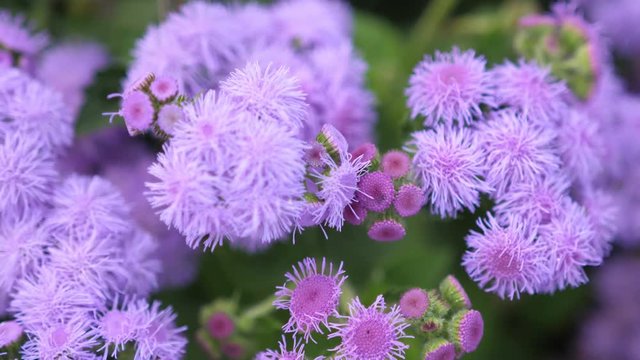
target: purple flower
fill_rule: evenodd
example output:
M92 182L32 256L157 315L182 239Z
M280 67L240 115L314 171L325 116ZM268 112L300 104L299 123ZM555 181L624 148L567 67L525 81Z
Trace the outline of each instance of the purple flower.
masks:
M554 133L546 128L537 126L527 121L522 117L509 111L502 111L494 114L494 119L480 125L478 135L480 147L484 150L487 173L486 177L487 183L495 189L497 197L514 185L523 182L533 182L538 178L552 173L560 167L560 160L556 154L554 146Z
M418 319L422 317L426 312L429 306L430 301L427 293L425 290L418 288L414 288L405 292L401 297L398 305L400 312L405 318L414 319Z
M303 47L319 47L323 45L334 45L349 37L351 28L351 19L350 9L340 1L330 0L288 0L280 2L273 8L274 24L274 34L281 41L287 43L299 42Z
M114 306L110 309L100 314L98 319L96 319L96 333L104 344L99 351L102 351L107 356L111 356L117 359L117 354L125 349L125 346L136 338L142 324L143 311L135 307L135 303L125 301L119 308L117 299L116 298ZM113 351L109 350L113 345Z
M485 69L486 62L484 58L476 55L473 50L462 51L455 46L450 53L436 52L435 57L426 56L422 62L417 65L410 79L410 84L406 91L408 107L412 110L412 118L421 115L425 117L425 126L430 127L436 126L441 120L444 124L451 125L456 124L461 125L471 123L473 119L482 116L480 104L492 104L492 98L490 94L489 77Z
M209 333L213 338L221 340L229 338L235 330L235 324L233 320L227 313L223 312L216 312L210 316L207 322L206 326Z
M380 220L372 224L367 233L370 238L377 241L382 242L392 242L397 241L403 239L406 234L406 231L403 225L399 222L395 220L391 219L385 220Z
M140 322L141 326L135 337L136 344L135 349L135 358L140 360L163 359L181 359L185 354L187 342L183 334L187 329L185 326L179 327L175 324L176 316L170 306L164 309L160 309L160 304L157 300L150 304L143 300L139 300L133 307L134 311L142 311Z
M563 290L567 287L576 287L587 282L588 280L584 270L584 266L596 266L601 264L602 256L594 247L594 239L596 235L591 226L584 208L573 202L567 202L564 210L558 217L552 218L551 222L539 228L539 241L544 248L546 253L550 255L551 261L550 265L553 273L549 283L544 286L543 290L550 292L557 290Z
M163 102L167 101L177 95L178 91L178 87L176 82L174 78L170 76L159 76L154 79L149 88L151 93L158 101Z
M394 185L391 176L379 171L376 171L365 174L360 180L358 184L359 192L357 196L358 202L362 204L367 210L377 212L384 212L393 202L395 195Z
M551 221L552 218L558 216L563 210L564 204L568 197L570 183L563 172L555 172L543 178L539 178L529 182L521 182L511 187L509 191L498 197L494 210L498 219L505 221L512 215L518 216L529 221L534 224L545 224Z
M95 332L89 329L90 325L87 319L83 318L73 318L69 320L51 323L30 333L30 339L22 346L22 355L24 360L43 360L66 359L93 359L95 356L92 350L97 344L97 340Z
M466 129L442 131L437 132L428 130L413 133L413 139L409 144L407 150L414 153L412 167L413 175L421 186L431 204L431 211L443 217L453 217L465 207L472 211L478 206L480 193L490 189L481 178L485 171L483 163L483 152L477 145L471 133Z
M583 191L580 198L580 204L584 207L589 223L595 234L594 240L593 244L597 254L602 257L608 255L611 249L611 244L617 233L618 220L621 215L620 210L620 206L609 192L598 189L589 188Z
M13 15L5 10L0 10L0 44L4 48L23 54L30 55L35 55L48 45L48 36L44 33L34 33L30 25L22 15Z
M487 291L496 293L501 298L518 298L522 292L533 294L543 282L547 281L552 270L548 266L549 253L545 247L535 241L535 231L527 227L522 219L515 217L509 217L507 226L501 226L494 217L489 214L486 220L479 219L478 222L481 232L472 231L465 239L469 248L464 255L462 264L469 275L479 286Z
M290 319L283 327L283 331L302 334L306 342L311 336L312 332L323 333L321 326L329 327L329 317L338 316L337 307L342 291L341 287L347 277L344 273L341 263L334 273L334 265L323 260L319 269L316 260L312 258L305 258L297 267L293 266L293 272L285 274L287 280L284 285L277 288L275 306L279 309L290 310Z
M410 217L416 215L424 205L425 199L423 191L418 186L411 184L405 184L400 187L397 193L394 203L394 208L399 215L403 217Z
M173 135L175 131L176 124L184 119L184 113L181 107L177 105L173 104L167 104L162 107L158 113L157 118L156 124L162 132L169 135Z
M158 257L157 249L160 245L157 240L145 231L136 227L131 233L123 235L121 239L122 244L118 255L122 264L124 271L119 277L118 289L131 295L146 296L154 290L158 289L158 278L162 268L163 263ZM166 271L182 271L180 267L176 268L164 269ZM166 240L163 239L162 247L166 244Z
M154 116L154 107L148 95L139 90L136 90L123 94L122 107L119 114L123 117L128 130L131 135L146 131L152 124Z
M362 161L367 161L371 162L378 154L378 149L374 144L370 143L364 143L358 147L351 152L352 158L356 159L357 158L362 157Z
M460 311L453 316L451 320L451 326L449 329L450 336L454 339L454 343L461 352L468 353L475 351L483 337L484 329L484 323L481 313L475 310L470 310L466 309Z
M557 142L564 165L568 168L568 172L573 178L588 182L595 178L601 172L603 167L602 162L604 155L605 146L603 137L597 122L585 112L577 109L571 109L563 118L558 130L558 135Z
M541 67L534 62L528 62L524 60L520 60L517 65L510 62L497 66L491 70L490 76L495 93L497 103L509 106L529 122L541 124L547 124L551 121L558 121L567 105L564 99L569 93L564 83L556 80L551 76L550 69Z
M249 113L258 120L274 122L291 129L298 129L304 124L308 115L308 106L305 100L305 95L301 90L297 79L289 74L289 70L285 67L275 67L270 64L263 68L257 63L248 63L244 68L235 71L225 80L220 85L222 91L227 93L235 104L241 109Z
M425 348L424 355L424 360L455 360L456 356L455 346L451 343L443 339L435 339L428 342Z
M19 133L7 134L3 140L0 133L0 211L8 215L12 211L35 211L51 197L51 188L58 176L53 161L53 154L42 145L38 138Z
M286 343L286 340L283 335L281 342L278 342L279 350L277 351L269 349L256 355L256 360L305 360L304 346L304 342L298 342L294 336L293 342L293 346L291 350L289 350Z
M382 171L390 176L395 179L405 176L409 171L411 160L407 154L401 151L393 150L383 154L381 162Z
M380 294L370 307L365 307L357 297L349 303L349 315L344 317L346 322L338 324L333 324L335 331L329 335L329 338L340 338L341 344L330 350L336 352L335 360L349 359L366 359L387 360L403 359L405 350L409 347L401 341L412 336L406 335L404 330L409 326L401 315L398 307L393 305L387 313L384 299Z
M23 329L21 325L15 321L8 320L6 321L0 322L0 348L3 348L13 344L18 341L22 337L23 333Z

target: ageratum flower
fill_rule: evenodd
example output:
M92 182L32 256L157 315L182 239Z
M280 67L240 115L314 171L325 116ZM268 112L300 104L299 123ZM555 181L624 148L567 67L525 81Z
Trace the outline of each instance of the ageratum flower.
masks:
M287 345L286 340L283 336L281 341L278 342L279 350L272 350L270 349L263 352L257 354L256 360L305 360L304 343L299 341L294 336L293 341L293 345L291 350L289 350ZM316 359L317 360L323 359L321 357Z
M588 115L585 111L571 108L562 119L558 129L557 142L563 164L567 168L567 172L573 178L587 183L599 175L603 168L602 162L605 151L604 138L597 121Z
M176 316L173 310L170 306L160 310L161 302L155 301L150 304L143 300L138 300L132 307L132 311L141 311L140 327L135 336L135 358L140 360L165 359L179 359L184 356L186 349L187 342L183 333L188 329L184 326L177 326L175 322Z
M95 323L96 323L95 331L104 345L98 351L103 353L105 356L111 356L117 359L117 354L125 349L126 345L134 340L138 332L143 325L143 311L135 307L134 301L123 301L119 303L118 298L116 298L111 308L96 315ZM113 350L108 350L113 346Z
M8 291L12 288L15 281L30 273L36 267L44 261L45 257L45 249L50 243L49 234L41 226L43 219L41 211L34 211L24 214L19 214L15 212L8 212L4 214L0 220L0 256L3 260L0 263L0 286Z
M410 85L405 91L408 98L407 103L412 112L412 118L421 115L425 117L424 125L432 128L441 122L449 126L456 124L461 125L469 124L475 119L482 116L480 104L493 104L492 100L489 75L485 70L486 60L481 56L477 56L473 50L462 51L455 46L451 52L446 53L436 52L435 57L426 56L423 61L416 66L409 81Z
M357 297L349 303L349 315L344 317L345 322L332 325L335 330L330 334L328 338L339 338L342 342L330 351L336 351L335 360L356 359L365 359L388 360L403 359L405 350L409 347L401 341L412 336L405 335L405 330L409 325L402 316L398 307L393 305L387 312L384 299L380 294L369 307L365 307Z
M395 195L394 183L392 179L389 175L379 171L374 171L366 174L361 178L358 184L359 190L360 191L357 195L358 202L368 210L378 212L384 212L393 202Z
M429 341L425 347L424 354L424 360L454 360L456 357L456 353L455 346L447 340L438 338Z
M299 42L304 47L320 47L324 45L331 45L342 41L350 36L351 26L351 16L349 8L340 1L330 0L308 0L294 1L288 0L277 3L273 10L275 35L281 41L287 43Z
M400 187L397 193L394 203L394 208L399 215L403 217L408 217L416 215L421 209L425 201L424 193L418 186L411 184L405 184Z
M463 309L456 313L451 320L451 325L448 330L450 338L454 339L454 344L459 351L463 353L469 353L476 350L484 334L484 322L481 313L476 310Z
M410 168L411 160L408 155L404 152L396 150L393 150L386 153L382 156L381 163L382 171L390 176L395 179L400 178L404 176L409 172Z
M370 238L377 241L382 242L392 242L397 241L403 239L406 234L405 227L399 222L390 218L385 220L380 220L373 223L370 227L367 233Z
M37 33L33 31L31 24L27 23L24 17L19 15L13 15L9 12L5 10L0 10L0 47L26 55L34 55L40 52L48 43L48 36L44 33Z
M469 129L457 129L448 131L438 131L426 130L413 133L413 137L406 150L414 153L412 167L413 175L423 190L428 200L431 204L431 211L443 217L455 217L458 212L465 208L473 211L479 204L480 193L489 191L489 187L485 183L482 177L485 171L483 150L478 145Z
M76 317L68 320L52 322L30 333L30 339L23 345L21 353L24 360L91 359L96 356L91 349L97 345L97 337L94 331L90 329L90 323L86 318L80 317Z
M553 268L549 264L549 256L552 256L548 248L535 241L535 228L531 228L522 220L516 217L509 217L507 226L500 225L494 217L489 214L485 220L481 219L477 222L482 232L473 231L465 238L469 248L464 255L462 264L471 278L477 282L479 286L487 291L496 293L501 298L518 298L522 292L532 294L538 290L540 286L550 278Z
M287 281L277 289L274 305L279 309L289 310L291 319L283 326L283 331L301 334L307 342L313 332L323 334L322 325L328 328L330 317L339 315L337 309L342 291L342 286L347 277L342 268L342 262L334 272L334 265L323 258L320 267L314 258L306 258L293 267L292 272L286 274Z
M414 288L407 291L402 295L400 299L399 304L400 313L405 317L411 319L418 319L422 317L426 312L429 307L429 303L430 303L428 295L426 291L420 288Z
M615 199L610 192L600 189L588 188L584 189L580 197L580 203L584 208L591 227L595 233L593 244L597 254L602 257L607 256L611 249L612 243L618 231L618 220L621 214L620 209L620 204L615 201Z

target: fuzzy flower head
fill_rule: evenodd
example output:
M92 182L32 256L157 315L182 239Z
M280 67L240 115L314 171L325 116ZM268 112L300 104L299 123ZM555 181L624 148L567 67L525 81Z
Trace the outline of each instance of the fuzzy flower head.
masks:
M284 285L277 288L275 306L279 309L289 310L291 317L282 329L286 332L301 333L307 341L313 332L323 333L321 326L329 327L329 317L338 315L337 308L342 291L341 286L347 278L342 268L342 262L334 273L334 265L323 258L321 265L318 269L317 261L312 258L306 258L293 267L293 272L285 274L287 281Z
M411 161L408 155L404 152L396 150L392 150L384 154L381 161L382 171L390 176L395 179L405 176L409 171Z
M554 146L555 134L546 128L534 125L521 116L509 111L503 111L494 114L494 118L480 126L478 137L480 146L486 155L484 160L487 170L486 180L489 185L494 188L498 195L503 194L509 187L522 182L534 182L537 178L552 173L560 167L560 160L556 153Z
M547 124L558 119L567 106L563 97L568 95L568 90L563 82L558 81L552 77L549 69L541 67L534 62L527 62L521 59L518 64L507 62L492 69L491 76L497 103L509 106L528 121L541 124Z
M185 326L178 327L175 323L176 316L171 307L160 310L161 305L157 300L150 304L144 300L140 300L131 308L142 313L140 320L140 328L135 337L136 344L135 349L135 359L179 359L184 356L186 349L187 341L183 333L187 330Z
M117 298L113 307L100 315L97 320L96 333L104 343L101 349L106 356L117 357L118 352L123 351L128 343L134 340L142 324L141 322L143 313L142 311L126 301L119 307ZM109 350L113 345L113 350Z
M357 197L359 202L369 211L384 212L393 202L395 195L394 185L391 176L379 171L376 171L365 174L360 180L358 184L360 192Z
M291 76L287 68L283 67L276 67L269 64L265 68L256 63L248 63L243 69L237 70L221 83L221 90L227 93L235 104L241 109L248 112L258 120L275 122L291 129L299 129L305 122L308 115L308 106L305 101L305 95L301 90L296 78Z
M594 118L588 116L586 111L575 109L570 109L563 118L559 128L557 141L563 163L569 171L568 172L573 178L588 182L595 178L602 170L603 166L602 162L605 151L605 139L600 128Z
M394 203L394 208L399 215L403 217L408 217L416 215L420 210L424 204L425 198L423 191L418 186L411 184L405 184L400 187L397 193Z
M465 239L469 248L464 255L462 264L471 278L487 291L496 293L499 297L512 299L519 296L522 292L533 294L543 282L549 278L551 270L547 264L548 254L542 246L534 240L535 232L528 228L524 221L516 217L509 218L508 226L501 226L496 219L489 214L487 220L477 220L481 232L472 231Z
M215 339L225 339L232 335L235 329L235 324L233 320L227 313L223 312L217 312L212 314L207 321L207 328L211 336Z
M449 330L449 336L453 339L456 346L462 353L469 353L476 350L484 334L484 323L481 313L475 310L469 310L465 309L460 311L453 316Z
M184 113L181 107L177 105L173 104L167 104L162 107L158 113L157 120L156 124L162 132L168 135L173 135L176 124L184 119Z
M151 83L149 87L151 93L158 101L163 102L168 101L177 95L178 91L178 86L176 81L173 77L169 76L157 76Z
M54 322L36 330L22 348L22 355L24 360L52 360L90 359L95 356L92 351L92 348L97 345L97 339L95 333L89 329L90 325L86 319L80 318L75 318L65 322Z
M383 242L393 242L398 241L404 238L406 234L406 231L403 225L399 222L395 220L391 219L385 220L380 220L372 224L367 233L370 238L376 241Z
M483 163L483 156L472 135L467 129L446 131L420 131L413 134L413 140L409 143L408 150L414 152L412 167L413 175L421 186L431 206L431 211L443 217L454 216L460 211L465 208L473 210L478 206L480 193L489 190L482 178L485 170Z
M427 310L429 306L429 298L427 292L424 290L419 288L415 288L407 291L402 295L400 299L399 304L400 313L406 318L412 319L416 319L420 318L424 315Z
M462 51L454 47L451 52L447 53L436 52L435 57L428 56L420 63L416 67L410 79L410 84L406 91L408 99L408 105L412 112L413 117L420 115L425 116L425 126L433 127L441 121L448 125L457 125L469 124L475 118L482 116L480 104L491 104L489 77L485 69L486 62L484 58L476 55L473 50Z
M387 313L384 299L380 294L371 306L365 307L356 296L349 305L349 315L345 317L347 322L339 324L334 324L335 331L329 335L329 338L340 338L341 344L333 349L336 353L335 360L354 359L389 360L403 359L405 350L409 347L401 341L410 337L405 334L405 330L409 325L402 316L398 307L393 305Z
M134 91L124 94L120 112L131 135L132 135L146 131L151 126L154 116L154 107L148 95L139 90L134 90Z

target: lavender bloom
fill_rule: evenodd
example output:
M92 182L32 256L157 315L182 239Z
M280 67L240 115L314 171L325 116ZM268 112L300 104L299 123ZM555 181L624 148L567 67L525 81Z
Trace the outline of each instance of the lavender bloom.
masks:
M397 241L403 239L406 234L406 230L402 224L392 219L382 220L376 222L372 224L367 233L370 238L377 241L384 242L390 242Z
M383 154L381 162L382 171L395 179L400 178L404 176L409 172L411 160L407 154L401 151L393 150Z
M533 182L539 177L553 173L560 165L560 160L554 150L554 133L543 127L539 127L526 121L523 117L508 111L502 111L494 114L494 119L480 125L478 136L479 145L486 155L485 162L487 170L486 180L488 184L494 188L497 196L504 194L510 187L522 182Z
M256 360L305 360L304 346L304 342L298 342L296 337L294 337L292 350L289 350L287 346L286 340L283 336L282 341L278 342L279 349L278 351L269 349L256 355Z
M400 313L405 317L411 319L417 319L421 318L426 312L429 306L430 301L427 292L424 290L419 288L415 288L407 291L402 295L400 299L399 304Z
M175 129L176 124L184 119L184 113L181 107L177 105L173 104L167 104L162 107L158 113L156 125L160 128L160 130L166 134L170 135L174 135Z
M393 202L395 195L394 185L391 176L379 171L378 171L368 173L361 178L358 184L360 192L357 196L359 202L369 211L384 212Z
M5 10L0 10L0 45L5 49L16 52L22 55L26 55L31 56L35 55L48 45L48 36L44 33L34 33L30 25L23 16L17 15L13 15Z
M305 101L305 96L300 89L297 79L291 76L288 69L284 67L276 67L270 64L263 68L257 63L248 63L243 69L234 71L227 79L221 82L221 90L227 93L235 104L241 109L248 112L254 117L263 121L271 121L291 129L299 129L305 122L308 111L308 106Z
M587 282L587 277L584 270L584 266L599 266L603 258L594 247L594 239L596 235L591 227L584 208L573 202L568 202L562 214L556 218L552 218L551 222L539 228L539 241L547 254L551 254L551 261L550 265L553 273L550 283L545 286L543 290L551 292L558 290L563 290L567 287L575 287Z
M490 190L481 177L485 171L483 163L483 152L477 145L471 133L466 129L459 130L443 131L436 132L427 130L413 133L413 139L409 144L406 150L414 153L412 172L431 204L431 211L443 217L453 217L465 207L473 211L478 206L480 193Z
M298 263L298 267L293 266L293 272L285 274L287 280L284 285L277 288L275 306L279 309L290 310L290 319L283 327L283 331L302 334L306 342L311 336L312 332L323 334L321 326L329 327L329 317L338 316L337 307L342 291L341 287L347 277L344 273L341 262L334 273L334 265L323 258L320 268L318 268L317 261L312 258L306 258Z
M440 121L449 126L456 124L460 125L469 124L473 119L482 116L480 105L493 103L490 91L490 80L485 68L486 61L483 57L477 56L473 50L462 51L455 46L450 53L436 52L435 57L426 56L422 62L417 65L410 79L410 84L406 91L408 107L412 110L412 118L421 115L425 117L425 126L430 127L436 126Z
M392 360L404 358L404 352L408 347L401 339L410 338L404 331L409 325L401 315L398 307L393 305L387 313L384 298L379 295L372 305L367 308L360 301L357 296L349 305L349 315L344 317L347 322L338 324L333 324L334 332L330 334L328 338L340 338L342 343L330 351L336 351L335 360L349 359L387 359Z
M117 358L118 352L123 351L126 345L134 340L140 330L142 323L143 309L136 308L134 301L125 301L118 307L118 299L116 298L111 309L105 311L95 320L96 326L95 332L104 344L98 351L103 352L105 356L111 356ZM113 351L109 350L113 345Z
M530 122L546 125L551 121L558 121L567 105L564 99L569 93L564 83L557 81L552 77L549 69L541 67L534 62L527 62L521 59L517 65L510 62L497 66L491 70L490 76L495 93L497 104L508 105L525 119Z
M423 192L418 186L411 184L405 184L400 187L397 193L394 203L394 208L399 215L403 217L408 217L416 215L421 209L425 201Z
M473 231L465 238L469 249L464 255L462 264L471 278L477 282L479 286L487 291L496 293L500 298L518 298L522 292L533 294L545 282L549 279L552 270L548 266L549 249L535 241L535 229L528 228L524 221L516 217L508 218L508 226L501 226L494 217L489 214L486 220L479 219L478 224L482 233Z
M601 172L603 167L602 162L604 155L604 139L596 121L583 111L575 109L571 109L563 118L558 130L558 135L557 142L561 155L562 160L568 171L573 177L584 182L588 182L595 178Z
M154 107L148 95L143 92L138 90L135 90L123 95L122 108L119 113L123 117L128 130L131 135L144 132L149 129L153 121L154 113Z
M484 324L482 316L479 311L464 309L455 314L452 319L452 325L449 330L449 334L453 339L457 349L464 353L469 353L476 350L484 334Z
M37 211L39 207L47 201L51 194L51 187L57 179L57 174L53 161L53 157L50 151L43 147L38 138L19 133L12 133L0 138L0 211L9 215L10 211L22 212Z
M18 341L22 337L23 333L23 328L15 321L4 321L0 323L0 348L8 346Z
M84 318L73 318L69 320L60 322L53 322L32 332L29 340L22 348L22 355L24 360L55 360L62 359L66 360L77 359L95 359L92 348L97 345L96 334L92 331L86 331L89 327L89 322Z
M179 359L183 357L185 353L187 341L183 334L186 330L186 326L178 327L175 323L176 316L170 306L160 311L160 304L157 300L150 304L143 300L140 300L133 306L131 311L141 311L140 328L135 337L136 344L135 349L135 360L170 359Z

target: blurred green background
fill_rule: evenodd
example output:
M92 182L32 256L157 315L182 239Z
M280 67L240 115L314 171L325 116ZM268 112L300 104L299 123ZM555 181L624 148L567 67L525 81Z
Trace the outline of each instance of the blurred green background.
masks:
M472 214L465 214L456 220L443 221L424 213L409 220L407 238L397 243L377 243L368 239L363 228L348 227L341 233L330 232L326 241L320 231L310 231L299 237L295 246L289 243L277 244L263 254L247 255L225 247L201 256L199 275L195 283L184 289L160 293L156 297L174 306L179 315L179 323L188 325L191 333L197 328L199 307L217 298L237 296L242 304L253 304L270 295L284 280L283 275L293 263L306 256L325 257L334 261L344 261L350 283L367 304L379 293L393 295L409 287L433 288L449 273L455 273L469 292L475 308L481 311L485 320L485 337L477 352L469 355L465 359L563 359L572 357L573 338L579 328L581 319L589 309L591 302L589 285L550 296L526 296L518 301L505 301L479 290L460 267L465 235L476 219ZM407 115L403 91L412 68L423 55L438 49L448 50L454 43L465 48L472 47L486 56L490 63L500 62L506 57L512 58L511 38L516 21L521 15L546 8L546 2L530 0L443 0L424 1L352 0L355 11L355 43L370 66L368 83L378 98L378 122L379 145L384 150L401 146L403 132L403 120ZM93 39L105 45L113 57L112 65L99 75L94 85L88 90L87 101L78 124L78 133L86 133L109 124L99 113L113 109L114 105L105 99L106 94L118 91L126 70L131 49L148 25L159 21L181 2L166 0L1 0L2 6L24 13L40 27L49 31L55 39ZM279 326L286 321L286 312L276 312L277 321L263 323L255 340L258 348L274 347L280 336ZM205 359L191 337L187 359ZM420 348L415 345L405 358L418 359Z

